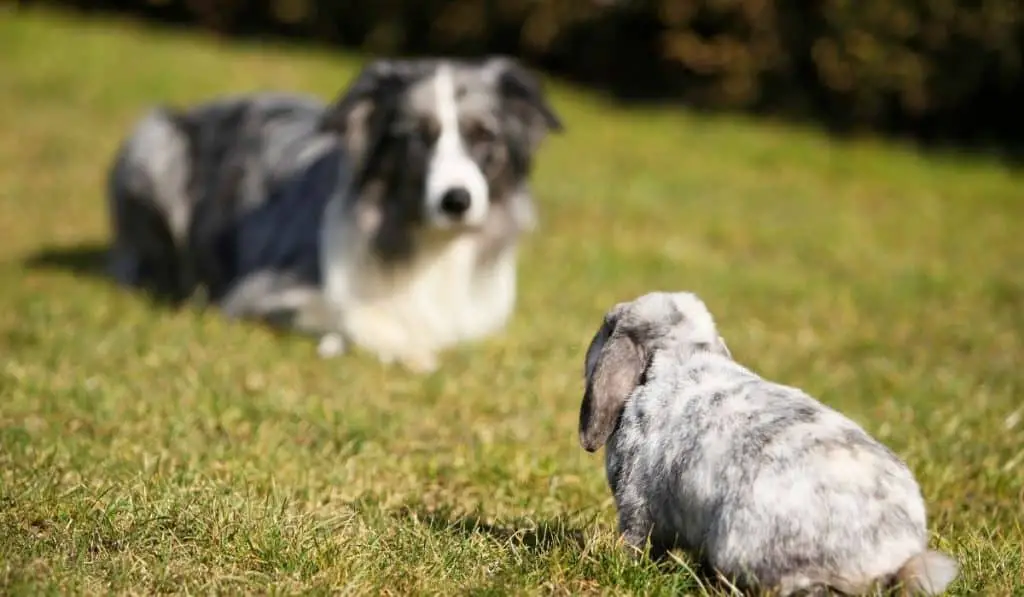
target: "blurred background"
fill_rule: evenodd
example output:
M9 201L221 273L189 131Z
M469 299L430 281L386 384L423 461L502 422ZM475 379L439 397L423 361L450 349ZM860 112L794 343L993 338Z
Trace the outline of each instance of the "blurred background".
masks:
M374 54L472 54L491 52L514 54L549 72L591 86L627 102L679 102L698 109L747 111L821 123L834 132L869 131L896 134L925 142L994 148L1019 156L1024 127L1024 1L1003 0L625 0L47 0L84 11L129 13L143 18L235 36L276 36L355 48ZM43 0L22 0L22 4L47 3Z

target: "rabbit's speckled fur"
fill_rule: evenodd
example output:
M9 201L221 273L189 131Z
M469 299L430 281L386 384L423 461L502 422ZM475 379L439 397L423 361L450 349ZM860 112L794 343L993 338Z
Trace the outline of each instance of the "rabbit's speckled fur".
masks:
M619 530L627 544L642 550L649 539L653 556L677 547L688 551L741 587L790 594L806 590L832 590L854 594L895 583L912 592L940 594L958 573L955 560L927 549L926 508L913 474L896 455L847 418L798 389L768 381L733 360L704 303L693 293L652 292L610 309L587 351L585 367L586 389L580 412L580 442L591 453L606 443L606 474L618 508Z

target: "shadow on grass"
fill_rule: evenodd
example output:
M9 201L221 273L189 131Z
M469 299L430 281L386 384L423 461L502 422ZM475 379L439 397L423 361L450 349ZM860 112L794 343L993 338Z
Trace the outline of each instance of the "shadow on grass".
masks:
M64 247L47 247L30 255L23 260L23 265L29 269L48 271L57 271L94 279L111 284L118 284L108 272L107 261L109 246L103 243L82 243ZM177 298L165 295L146 287L136 287L125 290L141 293L155 304L172 309L182 306L185 302Z
M575 569L581 581L586 583L605 582L627 586L637 582L636 590L646 590L649 582L690 593L698 588L702 594L719 595L733 594L731 585L703 563L677 551L656 556L647 553L640 555L629 551L618 543L596 546L592 538L588 541L586 529L593 527L593 522L575 521L563 516L542 520L515 518L500 522L489 522L481 512L459 513L450 507L429 508L420 503L411 503L391 511L391 516L405 520L411 519L437 533L453 534L462 539L484 536L493 539L504 546L527 552L531 558L543 559L552 556L554 551L560 551L560 557L570 554L565 564ZM496 586L489 585L482 592L487 593Z
M31 269L64 271L78 275L98 278L109 279L106 269L106 260L109 246L99 243L83 243L66 247L49 247L32 254L25 259L24 265Z
M394 511L393 516L405 519L413 518L434 531L452 533L468 538L477 535L484 535L504 543L512 543L536 555L546 553L558 546L570 549L579 550L584 547L584 529L563 518L543 521L535 521L523 518L519 518L496 524L488 522L481 513L459 514L449 507L431 509L421 504L408 504Z
M27 269L46 271L57 271L90 278L116 286L127 292L137 293L148 300L154 305L172 311L189 308L201 311L214 308L202 290L198 290L186 296L172 295L147 285L128 287L120 284L109 274L107 260L109 245L101 243L82 243L65 247L48 247L27 256L22 262ZM294 336L305 337L307 334L295 332L299 326L297 320L298 314L292 309L282 309L265 314L262 320L249 321L250 324L259 325L273 334L281 337Z

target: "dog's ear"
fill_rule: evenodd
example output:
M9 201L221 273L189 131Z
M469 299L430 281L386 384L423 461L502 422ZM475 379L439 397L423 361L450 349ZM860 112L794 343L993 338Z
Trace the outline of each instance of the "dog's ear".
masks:
M523 128L531 149L535 149L549 132L563 132L564 126L560 117L549 103L539 78L514 59L502 56L487 58L483 70L495 86L507 110Z
M378 59L367 64L341 94L325 111L320 123L320 130L340 135L348 151L355 156L363 156L370 152L385 128L391 105L410 82L414 74L410 64L399 60Z
M644 350L628 333L616 327L618 317L610 312L588 347L585 359L585 391L581 406L579 422L580 445L589 452L594 452L605 444L613 431L629 396L639 383L646 361Z

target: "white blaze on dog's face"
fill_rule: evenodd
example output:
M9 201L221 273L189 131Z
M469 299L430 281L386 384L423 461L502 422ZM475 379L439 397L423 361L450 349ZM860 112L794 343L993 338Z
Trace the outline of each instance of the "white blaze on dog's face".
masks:
M468 113L469 87L451 65L441 64L432 75L422 80L409 94L415 112L432 122L432 145L429 150L424 183L424 216L428 224L441 228L460 226L481 226L487 217L490 191L487 178L471 154L464 137L467 125L480 119L482 112Z
M549 131L562 131L561 122L547 102L538 80L515 62L498 56L476 61L442 60L378 60L367 66L325 115L321 129L340 134L356 168L352 186L368 211L376 215L365 228L372 234L379 254L389 259L407 258L415 242L415 232L422 227L457 232L468 228L485 229L495 221L494 214L500 210L513 211L528 225L530 216L514 199L522 194L530 173L533 154Z

